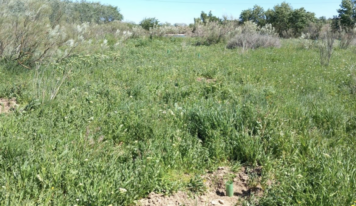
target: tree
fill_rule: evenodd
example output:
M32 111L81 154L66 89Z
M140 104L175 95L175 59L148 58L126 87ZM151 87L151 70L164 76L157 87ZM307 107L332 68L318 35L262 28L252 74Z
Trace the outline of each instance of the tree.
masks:
M342 0L340 7L341 8L337 10L339 15L338 16L339 22L342 28L346 30L349 30L354 28L355 26L356 20L356 5L355 7L356 1L352 2L351 0ZM335 20L336 22L336 19Z
M294 36L299 36L302 32L305 27L308 26L309 23L314 22L316 21L315 14L310 12L307 12L304 8L300 8L293 11L290 16L289 23L290 27L293 31Z
M288 3L284 2L279 5L274 6L273 10L269 10L266 12L266 16L267 22L268 23L272 24L275 29L280 36L283 36L283 33L287 33L290 28L290 18L292 14L293 10L291 6Z
M333 32L340 32L342 31L342 27L341 25L339 16L333 16L333 18L331 24L331 28Z
M219 18L213 15L211 11L210 10L209 14L207 14L203 11L202 11L200 16L200 20L205 26L208 22L215 22L222 23L222 20ZM199 20L195 19L195 23L196 21L199 22Z
M264 26L266 23L266 17L265 12L263 8L257 5L255 5L252 9L248 9L243 11L242 12L240 16L240 22L243 23L247 21L251 21L255 22L258 26Z
M120 21L124 18L123 17L120 13L118 8L110 5L103 5L99 3L93 3L82 0L81 2L70 3L73 4L70 6L69 13L70 15L74 16L74 19L78 19L80 23L89 22L102 23L106 23L111 22L116 20Z
M144 29L148 31L149 30L155 26L156 26L160 23L159 22L156 18L146 18L142 20L139 25Z

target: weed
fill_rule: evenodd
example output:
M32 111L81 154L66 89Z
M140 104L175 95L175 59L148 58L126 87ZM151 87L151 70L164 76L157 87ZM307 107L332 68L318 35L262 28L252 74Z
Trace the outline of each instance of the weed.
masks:
M191 179L187 186L188 189L192 192L197 194L198 195L204 194L205 193L207 189L204 183L202 178L200 176L196 175L195 177Z
M321 38L322 39L319 45L320 57L320 59L321 65L326 66L328 66L331 58L332 57L334 41L334 34L328 31L324 34L323 35Z

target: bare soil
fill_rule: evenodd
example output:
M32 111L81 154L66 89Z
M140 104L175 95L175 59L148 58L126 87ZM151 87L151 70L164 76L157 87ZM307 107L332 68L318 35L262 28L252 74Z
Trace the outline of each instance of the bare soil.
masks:
M191 206L217 206L221 205L228 206L242 205L242 199L250 197L253 193L255 197L261 197L263 194L263 190L260 184L261 178L261 168L257 168L253 169L244 167L237 173L232 172L228 167L220 167L216 172L206 174L202 177L207 188L207 192L203 195L199 196L195 195L188 191L180 191L171 196L166 196L159 194L152 193L146 198L139 201L137 205L142 206ZM233 179L234 195L231 197L226 196L225 184L229 176L232 175L236 177Z
M5 113L9 113L12 109L17 107L18 106L15 99L10 99L0 98L0 114Z

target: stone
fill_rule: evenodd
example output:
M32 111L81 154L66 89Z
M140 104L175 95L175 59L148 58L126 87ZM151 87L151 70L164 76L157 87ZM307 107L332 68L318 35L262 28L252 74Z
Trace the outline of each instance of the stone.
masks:
M218 204L216 201L212 201L211 204L214 206Z

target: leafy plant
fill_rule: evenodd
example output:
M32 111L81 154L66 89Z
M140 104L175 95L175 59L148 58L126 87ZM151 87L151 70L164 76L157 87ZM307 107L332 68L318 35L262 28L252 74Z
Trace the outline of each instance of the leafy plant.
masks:
M140 26L144 29L148 31L152 28L155 28L153 27L158 26L159 21L155 18L147 18L143 19L140 23Z
M200 176L196 175L195 177L191 179L187 186L188 189L192 192L198 194L196 195L201 195L205 193L207 189L204 183L202 178Z

